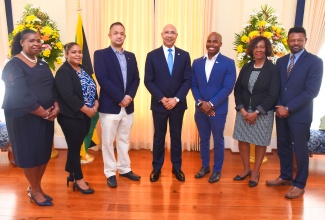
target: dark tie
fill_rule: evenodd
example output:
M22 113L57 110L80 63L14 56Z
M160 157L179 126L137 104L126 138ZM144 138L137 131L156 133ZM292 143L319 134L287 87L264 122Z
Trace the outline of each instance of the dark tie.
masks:
M170 74L171 75L172 75L173 65L173 61L172 48L171 50L169 47L168 52L169 50L168 57L167 61Z
M290 59L290 61L289 65L287 69L287 78L288 78L292 69L294 65L294 61L295 57L293 54Z

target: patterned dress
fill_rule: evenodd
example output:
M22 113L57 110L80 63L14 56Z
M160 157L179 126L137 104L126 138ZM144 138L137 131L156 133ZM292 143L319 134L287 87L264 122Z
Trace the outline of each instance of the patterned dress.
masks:
M250 124L245 121L240 111L237 112L234 131L233 138L237 140L257 145L262 146L268 146L270 145L273 126L274 118L274 110L269 110L266 115L259 115L256 120L256 124ZM253 70L250 76L248 88L251 93L253 91L254 85L260 72L259 70ZM246 109L247 112L252 112L252 109Z

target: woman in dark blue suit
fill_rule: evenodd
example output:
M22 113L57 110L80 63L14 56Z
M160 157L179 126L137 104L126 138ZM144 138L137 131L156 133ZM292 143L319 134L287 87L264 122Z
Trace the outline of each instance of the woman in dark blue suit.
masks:
M84 194L90 194L94 193L94 190L88 186L88 183L84 181L80 161L80 150L84 139L90 130L91 119L96 113L99 105L96 87L96 84L91 76L91 71L84 66L80 65L83 55L80 47L76 42L72 42L65 45L64 49L65 49L66 62L58 69L55 79L55 83L59 94L59 102L61 107L61 111L58 117L58 121L61 127L66 139L68 147L68 152L65 170L70 173L67 179L67 185L73 181L73 191L77 188Z
M247 54L254 59L250 62L244 65L240 72L234 88L234 93L237 113L233 138L238 140L238 146L244 167L243 171L233 179L237 181L243 180L250 175L249 187L257 186L260 175L260 167L266 151L266 146L270 145L273 125L274 121L274 109L276 101L278 97L280 86L280 77L277 68L266 58L272 54L272 47L270 42L266 37L259 36L253 39L252 39L247 49ZM250 168L250 144L254 144L256 146L255 151L255 164L252 172Z

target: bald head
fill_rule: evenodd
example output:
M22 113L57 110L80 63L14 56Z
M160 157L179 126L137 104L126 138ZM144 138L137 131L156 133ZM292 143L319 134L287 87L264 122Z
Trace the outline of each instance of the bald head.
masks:
M167 24L163 29L161 35L163 40L163 44L167 47L169 48L173 47L176 41L178 34L175 26L171 24Z
M218 53L219 53L220 49L220 48L222 45L222 37L219 33L215 32L211 32L208 36L206 44L206 48L208 53L209 60L210 59Z
M215 32L211 32L208 36L209 39L210 36L214 36L220 40L220 43L222 43L222 37L219 33Z

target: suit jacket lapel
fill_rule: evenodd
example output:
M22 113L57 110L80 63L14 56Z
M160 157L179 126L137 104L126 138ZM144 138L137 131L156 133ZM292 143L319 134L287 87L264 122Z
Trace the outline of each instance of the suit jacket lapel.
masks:
M170 76L169 70L167 62L163 48L163 46L161 46L160 51L159 49L157 54L160 61L161 64L162 62L162 68L166 69L162 71L165 72ZM174 59L173 71L174 71L175 61Z
M131 71L131 62L130 64L131 59L130 61L131 58L129 54L129 52L128 54L125 50L125 54L127 65L127 80L126 84L127 86L125 87L128 87L129 83L131 83L132 79L131 81L132 78Z
M116 70L118 74L117 74L123 85L124 85L123 82L123 78L121 68L117 57L115 53L111 47L109 47L109 55L112 61L113 61L114 67Z
M307 54L306 49L300 56L296 62L291 70L288 80L293 76L291 75L295 75L296 74L296 70L299 70L300 67L302 62L305 58L305 57ZM289 59L288 60L289 62Z
M214 70L216 69L218 65L220 65L219 63L222 58L222 56L220 52L219 55L218 55L216 60L215 60L212 68L211 71L209 78L208 84L209 83L211 78L215 76L214 75L218 73L218 72ZM205 79L207 79L206 76L206 72L205 75ZM207 57L205 60L206 63L206 59L208 59ZM205 66L205 63L204 64Z

